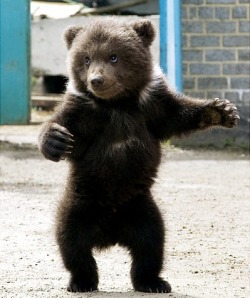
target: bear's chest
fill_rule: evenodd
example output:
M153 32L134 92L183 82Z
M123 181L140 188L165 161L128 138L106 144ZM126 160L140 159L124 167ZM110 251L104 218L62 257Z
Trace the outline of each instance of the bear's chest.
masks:
M115 149L123 148L125 144L130 144L139 139L145 139L146 135L148 131L144 117L142 113L138 109L138 107L115 108L111 108L108 106L98 106L94 109L85 109L79 119L78 126L78 140L86 139L87 138L102 146L107 147L105 146L112 147Z
M142 115L131 113L131 114L118 111L112 111L109 116L104 122L102 127L99 131L95 136L95 143L104 154L111 154L112 156L115 154L125 154L126 152L137 151L139 147L149 140L148 131L145 122Z
M102 163L107 162L115 162L118 166L118 162L122 164L133 157L142 154L150 148L151 138L148 131L145 119L142 114L137 111L132 110L112 109L100 109L98 110L90 111L84 114L79 123L77 140L76 144L78 148L78 151L82 151L84 154L83 158L95 159Z
M78 167L81 171L83 176L88 175L92 177L97 177L108 181L117 183L118 176L121 181L133 181L137 177L154 176L160 159L160 145L158 141L152 137L148 130L146 122L144 118L140 113L129 112L124 112L119 110L101 114L93 113L86 114L84 121L79 127L79 134L76 141L75 149L72 153L71 160L77 162Z

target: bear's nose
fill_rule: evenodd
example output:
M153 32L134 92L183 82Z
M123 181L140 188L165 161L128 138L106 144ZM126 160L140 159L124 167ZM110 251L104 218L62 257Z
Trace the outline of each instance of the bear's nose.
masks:
M99 75L97 75L91 79L91 83L93 87L98 87L102 86L102 85L104 81L103 77Z

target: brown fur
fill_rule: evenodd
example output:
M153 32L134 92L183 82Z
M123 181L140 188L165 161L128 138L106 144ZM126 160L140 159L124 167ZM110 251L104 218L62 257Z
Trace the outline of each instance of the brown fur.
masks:
M159 209L154 201L150 190L156 176L161 156L160 141L214 126L222 126L231 127L235 126L239 117L235 106L226 100L215 99L211 100L198 100L171 91L162 72L153 67L149 48L154 38L154 30L150 21L141 21L128 24L120 22L113 18L94 21L87 27L71 27L66 30L64 35L69 52L68 60L69 84L63 101L54 115L44 124L39 137L39 148L46 158L55 161L67 158L69 165L69 173L65 193L58 209L57 222L57 240L65 267L69 270L71 277L68 287L68 291L81 292L96 290L98 286L98 277L97 266L92 254L93 247L102 248L117 244L124 246L130 251L132 257L131 276L135 290L149 292L171 292L170 284L159 277L163 262L164 240L164 226Z

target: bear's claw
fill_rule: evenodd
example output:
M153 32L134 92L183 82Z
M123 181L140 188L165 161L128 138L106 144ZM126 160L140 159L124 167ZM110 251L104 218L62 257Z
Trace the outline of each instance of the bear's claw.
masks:
M215 123L213 124L218 124L229 128L233 127L237 125L237 120L240 119L238 111L236 106L228 100L226 98L225 100L223 99L215 98L213 101L211 106L215 108L217 112L219 112L221 116L220 119L221 117L220 123Z
M58 161L62 159L65 159L68 154L71 154L73 147L74 141L74 137L66 128L61 126L56 123L53 123L48 131L44 136L44 140L41 146L41 150L45 157L53 161Z
M171 292L171 288L170 284L166 281L160 278L156 280L151 282L144 282L146 283L141 282L136 285L135 288L136 291L151 293L169 293Z

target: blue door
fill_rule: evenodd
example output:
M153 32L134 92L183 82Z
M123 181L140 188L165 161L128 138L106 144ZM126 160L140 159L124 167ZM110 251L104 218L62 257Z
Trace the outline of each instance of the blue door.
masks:
M0 57L0 124L28 124L30 117L30 0L0 0L0 36L1 40Z

